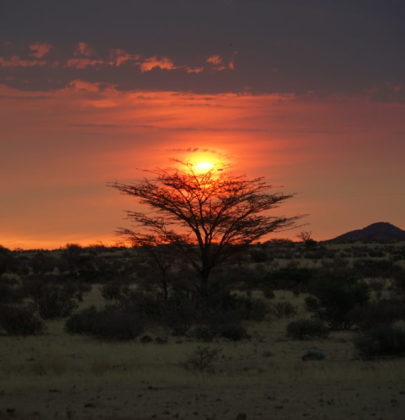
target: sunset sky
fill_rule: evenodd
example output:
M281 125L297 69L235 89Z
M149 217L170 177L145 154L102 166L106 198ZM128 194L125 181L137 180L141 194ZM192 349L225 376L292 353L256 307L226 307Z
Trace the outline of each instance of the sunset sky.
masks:
M98 242L110 244L120 240L114 233L118 226L126 226L124 210L133 209L136 202L105 185L110 181L131 182L144 176L143 169L169 166L172 158L189 159L193 156L226 160L237 174L266 177L278 190L297 195L274 213L280 215L305 215L303 228L276 235L293 238L302 230L311 230L315 239L326 239L377 221L389 221L405 230L405 2L401 0L84 0L0 0L0 245L12 248L57 248L67 243L94 244Z

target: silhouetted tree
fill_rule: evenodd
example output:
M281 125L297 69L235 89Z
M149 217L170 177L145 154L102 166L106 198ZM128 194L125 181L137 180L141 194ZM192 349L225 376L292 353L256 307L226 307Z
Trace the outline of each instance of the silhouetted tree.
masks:
M237 176L221 169L212 169L204 173L197 173L191 164L183 163L180 167L150 171L153 179L145 179L132 185L115 182L109 185L123 193L138 198L140 203L149 207L150 213L127 211L128 217L136 226L135 230L121 229L121 233L132 236L136 241L145 234L162 243L171 243L178 251L178 256L184 258L198 274L199 280L198 284L201 297L208 297L209 279L211 271L231 255L266 235L279 229L292 226L296 218L270 216L268 213L293 195L272 192L272 186L266 182L261 177L250 179L245 176Z
M170 269L176 259L177 253L177 249L169 242L164 234L139 233L128 229L121 229L120 234L128 237L134 247L139 249L149 262L149 269L150 275L154 277L157 275L157 282L164 300L167 300L169 296L170 280ZM150 272L151 265L157 270Z

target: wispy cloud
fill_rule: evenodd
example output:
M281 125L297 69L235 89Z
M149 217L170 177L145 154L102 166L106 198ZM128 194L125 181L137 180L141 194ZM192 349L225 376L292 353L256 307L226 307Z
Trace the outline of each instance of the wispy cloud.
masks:
M48 43L35 43L28 46L31 51L30 55L35 58L40 59L44 57L49 53L52 48L52 45Z
M15 68L22 67L20 68L33 67L41 67L45 66L49 64L48 61L44 60L32 59L26 59L22 58L19 56L12 56L9 58L0 57L0 67L9 68Z
M139 65L141 72L145 72L150 71L156 68L164 70L174 70L178 68L178 67L174 65L173 61L170 58L166 57L159 58L159 57L154 56L152 57L146 58L142 61L139 64Z
M95 54L93 50L88 43L84 42L81 41L76 44L76 47L74 53L75 56L81 56L90 57Z
M55 59L47 58L52 48L58 54L57 48L48 43L35 43L28 45L29 53L27 57L17 55L13 55L8 57L0 57L0 67L32 67L39 66L62 67L71 68L79 70L95 67L119 67L127 65L138 67L141 72L147 72L157 69L165 70L169 71L174 70L182 70L188 73L200 73L207 69L203 64L199 65L175 64L174 60L167 56L146 56L135 53L130 53L122 49L113 49L109 50L105 57L96 54L95 49L85 42L78 42L75 46L72 57L68 57ZM212 55L204 62L209 64L211 69L215 69L216 71L231 70L235 70L235 65L233 60L226 61L219 55Z

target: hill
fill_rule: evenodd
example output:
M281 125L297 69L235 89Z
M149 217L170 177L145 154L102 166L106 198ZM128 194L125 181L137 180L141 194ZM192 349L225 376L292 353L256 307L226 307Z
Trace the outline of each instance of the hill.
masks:
M388 242L405 241L405 231L389 223L385 222L379 222L366 226L365 228L356 230L350 231L330 240L325 242L332 243L337 243L358 242L356 241L365 242Z

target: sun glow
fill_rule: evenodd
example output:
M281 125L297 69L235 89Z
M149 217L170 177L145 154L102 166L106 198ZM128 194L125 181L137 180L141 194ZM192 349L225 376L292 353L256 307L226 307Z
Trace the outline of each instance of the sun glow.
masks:
M204 161L200 161L196 162L193 166L193 169L195 172L200 174L208 172L213 169L214 169L215 165L214 163L206 160Z

